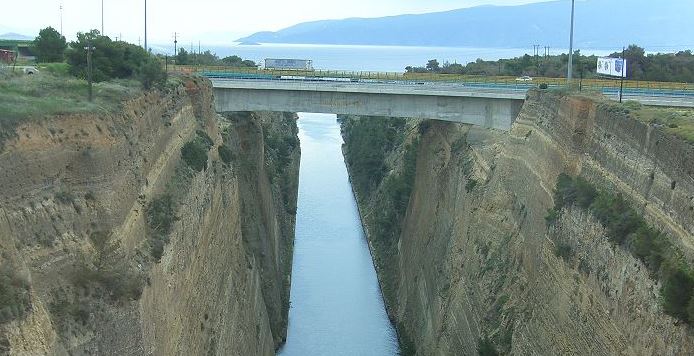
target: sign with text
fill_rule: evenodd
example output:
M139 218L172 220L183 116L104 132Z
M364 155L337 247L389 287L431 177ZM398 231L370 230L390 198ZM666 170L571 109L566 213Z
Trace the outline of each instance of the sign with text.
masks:
M599 57L597 61L597 73L610 76L622 77L626 77L627 69L627 61L621 58Z

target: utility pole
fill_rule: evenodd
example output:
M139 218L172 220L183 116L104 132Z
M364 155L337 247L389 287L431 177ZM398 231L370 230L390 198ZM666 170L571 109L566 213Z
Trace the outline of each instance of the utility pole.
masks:
M149 52L149 50L147 40L147 0L145 0L144 3L144 44L145 50L148 54Z
M104 36L105 36L104 29L104 2L105 1L101 0L101 35Z
M573 73L573 48L574 34L574 30L575 0L572 0L571 16L570 31L570 39L569 56L568 63L567 84L571 84Z
M88 91L88 98L89 102L92 102L93 98L92 81L93 83L92 76L92 53L94 49L97 49L91 45L91 40L87 40L87 46L83 48L88 51L87 52L87 61Z
M177 34L178 33L174 32L174 56L176 56L178 55L177 46ZM177 59L176 57L173 64L176 65Z

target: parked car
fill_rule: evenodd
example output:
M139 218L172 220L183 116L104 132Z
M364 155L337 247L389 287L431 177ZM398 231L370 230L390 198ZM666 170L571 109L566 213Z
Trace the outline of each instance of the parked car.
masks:
M24 67L23 70L25 74L29 75L38 74L39 72L39 70L37 68L33 67Z
M522 76L517 78L516 77L516 81L524 81L522 82L532 81L533 79L532 77L528 76Z

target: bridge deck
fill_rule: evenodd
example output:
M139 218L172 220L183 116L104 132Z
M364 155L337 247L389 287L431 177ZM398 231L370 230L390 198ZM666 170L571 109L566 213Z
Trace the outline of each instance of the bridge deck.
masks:
M463 84L447 83L425 83L421 84L405 83L361 82L326 82L279 80L254 80L232 79L221 79L211 78L214 88L239 89L272 90L313 91L359 93L406 95L443 96L450 97L470 97L500 99L525 100L527 89L511 89L505 88L501 89L468 87Z
M515 84L511 85L488 83L446 82L425 82L403 81L364 80L353 82L342 82L307 80L295 80L223 78L214 77L210 78L215 88L270 90L314 91L331 92L388 94L483 98L498 99L524 100L527 92L534 84ZM623 99L637 101L645 105L656 106L683 107L694 107L694 93L686 90L661 89L639 89L629 88L624 90ZM619 89L609 88L604 88L602 93L612 100L619 100Z

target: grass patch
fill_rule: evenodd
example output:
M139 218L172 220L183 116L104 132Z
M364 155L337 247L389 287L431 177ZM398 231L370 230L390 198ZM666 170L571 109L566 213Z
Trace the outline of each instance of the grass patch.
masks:
M623 247L644 263L653 277L661 282L661 295L665 312L670 315L690 324L694 323L694 272L682 256L681 252L660 232L647 224L641 215L631 207L620 194L615 195L608 191L598 190L582 177L575 178L562 174L558 179L555 191L555 205L546 218L549 224L555 222L563 207L575 205L588 210L606 228L608 237L612 243ZM570 257L574 252L558 246L558 255Z
M40 65L39 68L41 70L56 76L62 76L67 77L69 74L69 64L65 63L46 63Z
M607 105L606 110L613 112L618 111L628 116L645 123L659 128L666 132L683 139L694 145L694 108L656 107L643 105L635 101L627 101L622 104L616 103L607 103L602 105Z
M87 102L87 90L88 86L86 81L60 75L54 75L46 71L37 75L9 76L0 81L0 145L0 149L5 141L16 136L15 129L22 123L29 120L38 120L55 115L85 113L108 113L118 110L122 101L135 96L141 92L140 85L136 80L117 80L94 84L94 102ZM59 71L57 64L55 71Z

